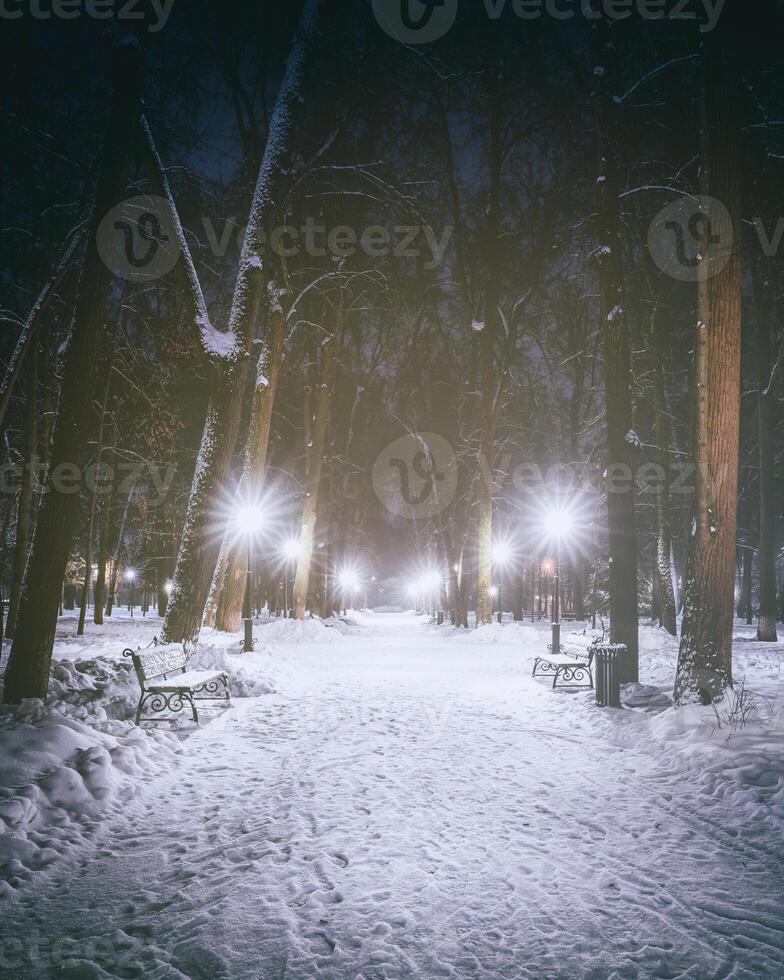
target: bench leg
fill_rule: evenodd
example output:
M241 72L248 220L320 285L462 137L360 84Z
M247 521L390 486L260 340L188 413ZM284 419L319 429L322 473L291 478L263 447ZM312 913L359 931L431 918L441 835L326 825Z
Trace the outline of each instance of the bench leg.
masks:
M137 726L140 724L142 710L146 695L144 691L143 691L140 697L136 711L135 722Z
M535 658L532 674L532 678L536 676L536 671L539 664L539 658Z
M192 712L194 722L198 725L199 723L198 714L194 698L189 694L183 694L183 700L187 700L190 704Z
M561 668L557 666L552 686L554 690L556 687L557 681L559 676L561 672Z

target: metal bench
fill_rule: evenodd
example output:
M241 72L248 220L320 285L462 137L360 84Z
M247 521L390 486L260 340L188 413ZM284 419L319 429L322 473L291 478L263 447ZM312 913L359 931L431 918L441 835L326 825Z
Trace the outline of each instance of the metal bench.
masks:
M199 722L196 702L202 700L222 700L227 704L230 700L230 693L226 674L221 671L188 671L189 654L185 646L158 646L144 651L123 650L123 655L132 659L141 690L135 721L137 725L142 721L176 720L159 716L166 712L178 713L190 705L194 722ZM156 713L159 717L143 717L144 709Z
M594 688L592 666L596 647L592 645L584 652L578 649L569 649L562 653L555 654L551 652L546 655L535 657L532 676L553 676L552 688L556 688L560 678L562 686Z

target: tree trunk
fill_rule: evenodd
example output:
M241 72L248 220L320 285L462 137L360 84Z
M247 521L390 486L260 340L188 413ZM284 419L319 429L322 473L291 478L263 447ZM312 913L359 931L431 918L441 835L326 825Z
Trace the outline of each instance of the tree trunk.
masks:
M677 616L671 560L672 548L672 538L669 511L669 466L670 428L667 418L665 376L663 360L665 347L663 341L659 314L657 310L654 315L654 404L656 448L657 461L661 472L661 479L657 480L656 491L657 542L656 549L656 576L658 587L661 626L673 636L677 636Z
M619 122L615 117L619 110L613 100L613 94L603 83L607 71L604 58L617 59L606 18L597 24L596 63L594 68L597 147L598 197L598 260L601 298L600 303L604 351L605 405L607 440L610 635L612 643L625 644L629 653L627 681L637 681L639 677L637 551L635 528L635 496L629 436L632 428L631 373L628 333L624 303L622 244L618 197L619 191L617 141Z
M305 616L317 516L318 498L325 453L327 429L336 363L337 350L342 338L342 307L338 312L339 321L336 331L321 347L322 359L320 374L320 385L316 402L316 416L313 424L309 471L307 480L294 591L294 618L302 620Z
M61 589L79 508L79 495L58 493L52 483L52 475L59 467L83 464L91 410L98 350L105 328L107 303L112 277L98 252L97 231L103 216L122 200L127 184L131 154L128 137L141 111L141 85L143 62L138 46L117 43L114 60L114 92L96 190L73 325L67 347L50 460L49 475L39 511L20 602L18 625L5 675L4 700L14 704L27 697L45 699Z
M110 469L106 488L101 501L99 531L97 574L95 584L93 618L95 625L103 625L104 619L104 607L107 591L106 580L107 566L109 554L109 539L111 520L112 501L114 490L113 469Z
M249 431L245 454L241 494L252 500L259 500L264 481L270 434L276 394L283 364L286 329L286 315L278 303L270 317L268 335L257 364L257 380L251 415ZM216 572L216 587L212 601L216 608L215 624L219 630L232 632L239 628L243 600L245 580L242 549L234 546L228 540L223 544L219 568ZM223 562L222 586L217 584L221 579L220 569Z
M776 563L775 491L775 462L773 438L773 402L769 387L771 371L770 344L770 306L768 300L768 282L756 283L757 309L757 395L759 470L759 601L757 639L761 641L777 642L776 616L777 598Z
M484 314L484 325L479 338L480 410L480 428L477 491L477 578L476 627L492 622L493 599L491 594L493 567L492 559L493 541L493 502L498 386L495 361L495 346L498 333L500 290L500 256L499 252L502 149L501 142L502 109L499 78L492 76L488 81L490 109L489 130L490 143L489 160L489 187L485 241L486 256Z
M107 601L106 606L106 616L111 617L114 605L116 604L120 554L122 550L124 535L131 504L134 497L135 485L130 488L123 512L118 533L117 542L112 558L112 567Z
M30 354L28 388L25 407L25 438L24 469L17 510L13 581L9 599L9 608L5 634L10 640L14 637L20 598L28 555L33 497L33 479L32 464L37 452L37 418L38 410L37 399L38 361L37 346L34 346Z
M737 112L740 78L732 41L735 6L728 6L715 32L705 35L703 65L703 193L723 203L724 209L716 209L710 230L703 221L702 260L699 267L695 379L696 383L696 511L691 540L675 695L678 701L700 699L704 704L722 696L726 687L732 684L732 640L734 573L736 541L739 444L741 336L741 251L740 242L742 207L739 128ZM724 250L717 250L707 235L728 244Z
M197 461L177 559L172 595L168 605L162 635L166 642L188 641L197 637L220 549L220 536L215 534L214 515L222 493L226 492L231 462L238 436L248 377L248 352L268 279L263 259L262 239L273 217L279 198L278 193L294 135L296 110L301 101L307 65L316 41L320 0L306 0L278 94L250 211L228 324L238 343L237 356L224 372L208 411Z
M83 635L85 626L87 604L92 573L93 540L98 492L98 482L101 477L101 460L103 452L103 438L105 419L112 379L113 357L109 357L106 386L101 407L96 446L95 468L93 482L93 487L90 493L88 508L88 520L85 545L85 571L81 605L77 631L77 635Z

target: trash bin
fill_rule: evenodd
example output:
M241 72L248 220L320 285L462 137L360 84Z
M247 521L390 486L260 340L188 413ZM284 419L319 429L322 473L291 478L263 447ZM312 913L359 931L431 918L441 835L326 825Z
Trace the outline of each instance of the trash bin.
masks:
M621 707L620 692L620 686L626 665L627 647L623 644L604 644L596 646L594 658L595 664L595 680L596 702L598 706Z

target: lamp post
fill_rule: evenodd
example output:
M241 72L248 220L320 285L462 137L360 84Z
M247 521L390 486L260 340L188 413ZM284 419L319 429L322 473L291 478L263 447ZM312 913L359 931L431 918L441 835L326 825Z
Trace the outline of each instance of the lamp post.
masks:
M548 538L554 544L555 554L554 559L551 563L553 579L553 589L551 631L552 632L551 647L553 653L560 653L560 552L563 541L573 529L574 523L571 514L561 507L555 507L545 513L543 523L545 532Z
M129 611L132 619L134 616L134 584L136 577L136 570L131 568L126 570L125 577L130 584Z
M252 549L253 539L261 529L263 522L263 517L259 505L247 504L238 507L234 515L234 524L237 532L246 538L246 552L247 556L246 571L246 578L243 609L243 617L244 637L242 647L242 652L253 652L253 640L252 629L253 625L251 605L252 597L252 563L253 553Z

